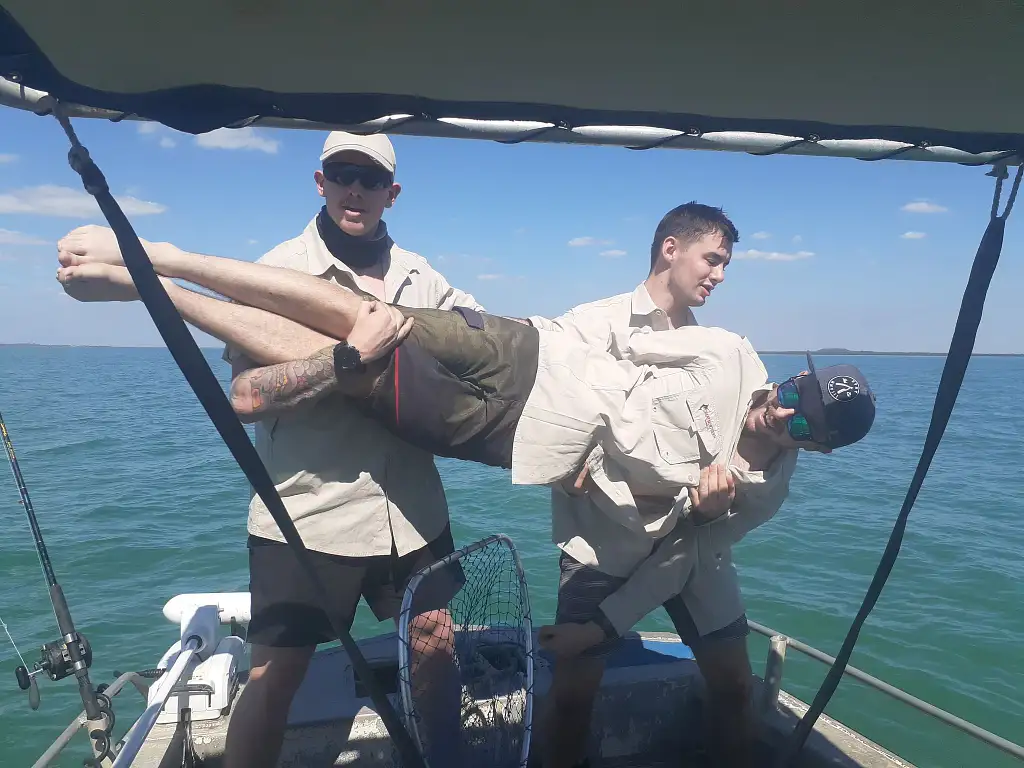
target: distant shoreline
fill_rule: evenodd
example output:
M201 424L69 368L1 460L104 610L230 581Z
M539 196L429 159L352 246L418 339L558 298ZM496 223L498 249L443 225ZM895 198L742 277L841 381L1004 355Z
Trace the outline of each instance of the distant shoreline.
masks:
M851 350L839 348L824 348L816 350L811 350L812 355L819 356L880 356L903 357L946 357L948 352L911 352L901 351L895 352L864 350ZM0 348L23 348L28 347L51 348L88 349L167 349L159 345L147 346L82 345L23 343L0 343ZM759 355L805 355L806 350L758 350ZM1006 357L1013 358L1024 357L1024 353L992 353L974 352L972 357ZM221 351L223 346L200 346L202 351Z
M862 351L827 349L825 350L811 350L811 354L815 356L884 356L907 357L946 357L948 352L895 352L873 351ZM971 357L1024 357L1024 353L992 353L974 352ZM798 355L802 356L806 354L806 350L781 351L769 351L758 351L758 355Z

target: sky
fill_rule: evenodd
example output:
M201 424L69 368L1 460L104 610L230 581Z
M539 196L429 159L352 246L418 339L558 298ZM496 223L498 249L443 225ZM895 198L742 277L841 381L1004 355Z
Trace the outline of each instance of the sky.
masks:
M524 144L395 136L401 196L384 218L399 245L422 255L454 285L472 293L489 311L502 314L555 316L577 304L632 290L647 275L651 237L662 214L690 199L724 208L741 233L725 280L697 313L698 322L743 333L759 351L842 347L859 350L944 352L947 348L978 243L988 221L994 180L981 169L949 164L782 156L755 157L737 153ZM76 120L76 129L140 235L195 251L248 260L299 234L321 207L312 177L326 133L290 130L223 130L195 137L154 124ZM55 279L57 238L81 224L105 222L67 163L67 140L55 120L12 109L0 110L0 342L116 346L157 346L163 344L142 304L81 304L66 297ZM976 352L1024 353L1024 264L1024 210L1010 216L1003 254L988 297ZM215 339L196 333L203 346L217 346Z

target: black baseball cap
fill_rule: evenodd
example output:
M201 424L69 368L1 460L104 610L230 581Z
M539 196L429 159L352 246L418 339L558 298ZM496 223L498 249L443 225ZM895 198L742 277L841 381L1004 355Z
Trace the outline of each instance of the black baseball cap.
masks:
M871 429L875 415L875 396L862 372L854 366L843 363L816 370L811 354L806 352L809 376L798 377L795 381L800 398L800 411L808 421L814 442L832 449L843 447L861 440Z

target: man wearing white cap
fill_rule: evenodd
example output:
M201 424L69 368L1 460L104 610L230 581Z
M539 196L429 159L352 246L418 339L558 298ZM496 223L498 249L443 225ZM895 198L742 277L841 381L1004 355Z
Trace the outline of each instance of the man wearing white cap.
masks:
M243 421L255 422L256 447L338 610L351 622L361 596L379 620L397 619L406 582L414 572L453 550L445 495L432 455L405 443L359 412L343 397L295 389L297 373L286 365L260 366L229 345L223 355L232 365L232 390L252 392L257 412L238 412ZM402 190L395 181L396 159L393 145L385 135L360 136L334 131L327 138L314 179L325 204L300 235L275 247L258 262L298 270L371 294L384 301L408 307L450 309L456 305L483 310L471 295L453 288L425 259L394 244L382 216ZM226 763L229 768L277 765L290 706L316 646L336 637L296 558L261 500L253 494L248 516L251 613L248 639L252 647L250 678L233 714L227 738ZM411 633L425 648L450 648L450 618L444 607L459 585L448 583L425 589ZM267 344L286 349L290 340L268 332Z

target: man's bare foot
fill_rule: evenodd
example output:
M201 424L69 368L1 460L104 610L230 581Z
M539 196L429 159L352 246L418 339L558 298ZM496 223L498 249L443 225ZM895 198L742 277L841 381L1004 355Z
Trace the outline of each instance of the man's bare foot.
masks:
M100 263L123 267L124 263L115 235L111 229L95 225L88 225L72 230L57 242L58 260L62 266L67 267L90 263ZM145 247L146 242L142 241Z
M57 270L57 279L67 294L78 301L89 302L121 302L139 300L139 294L126 267L100 263L87 263L62 267Z
M116 237L110 228L93 225L87 225L73 230L58 241L57 246L59 263L65 267L89 264L104 264L123 267L124 262ZM166 244L153 243L139 238L158 274L162 274L161 269L170 246Z

